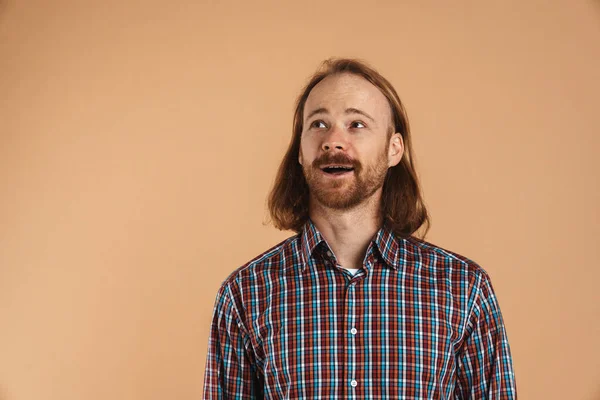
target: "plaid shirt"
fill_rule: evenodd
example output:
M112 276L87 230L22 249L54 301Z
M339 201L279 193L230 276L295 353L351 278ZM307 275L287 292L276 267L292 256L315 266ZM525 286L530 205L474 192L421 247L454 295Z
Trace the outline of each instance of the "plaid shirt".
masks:
M516 388L509 346L500 310L487 273L471 260L416 238L399 238L383 226L367 249L362 268L354 275L338 266L334 254L313 223L309 220L301 233L286 240L235 271L225 280L217 294L210 334L204 385L204 399L347 399L516 399Z

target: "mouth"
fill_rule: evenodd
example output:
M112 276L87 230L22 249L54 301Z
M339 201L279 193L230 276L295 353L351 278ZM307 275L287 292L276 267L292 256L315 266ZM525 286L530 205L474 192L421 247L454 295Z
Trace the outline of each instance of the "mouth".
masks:
M326 175L331 176L341 176L351 174L354 170L353 166L347 165L326 165L320 168Z

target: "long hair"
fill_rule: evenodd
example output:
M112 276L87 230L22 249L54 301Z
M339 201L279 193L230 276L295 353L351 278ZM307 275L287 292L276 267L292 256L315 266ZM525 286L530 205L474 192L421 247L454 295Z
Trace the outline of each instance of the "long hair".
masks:
M299 161L300 140L303 129L303 113L306 101L312 89L325 78L333 74L350 73L362 77L378 88L388 100L391 109L395 131L401 134L405 149L401 162L393 167L389 168L383 185L381 209L384 223L399 237L409 237L424 225L425 229L421 235L424 239L430 226L430 219L422 198L420 187L416 173L408 120L404 107L391 83L366 63L355 59L342 59L332 58L324 61L309 81L297 99L293 122L293 133L290 144L279 168L268 202L268 207L273 225L279 230L292 230L299 233L309 218L309 188ZM395 132L390 129L390 135Z

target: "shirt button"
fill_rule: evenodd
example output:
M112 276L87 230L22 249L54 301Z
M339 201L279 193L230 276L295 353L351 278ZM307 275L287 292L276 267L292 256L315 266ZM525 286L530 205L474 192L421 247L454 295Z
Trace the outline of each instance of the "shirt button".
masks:
M356 335L357 334L357 330L356 328L352 328L350 331L352 335Z
M350 383L352 387L356 387L358 384L356 380L352 380Z

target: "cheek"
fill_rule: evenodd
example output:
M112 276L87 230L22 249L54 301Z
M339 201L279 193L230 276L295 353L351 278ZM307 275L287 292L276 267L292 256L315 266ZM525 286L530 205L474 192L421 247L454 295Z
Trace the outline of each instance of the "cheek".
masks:
M383 145L379 143L374 143L363 143L355 147L356 152L360 155L361 158L372 161L377 160L381 157L382 154L387 154L387 148Z
M305 165L311 163L314 158L314 154L315 152L313 147L314 145L310 139L302 138L300 142L299 157L300 164Z

